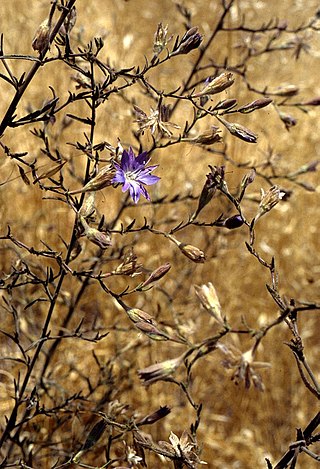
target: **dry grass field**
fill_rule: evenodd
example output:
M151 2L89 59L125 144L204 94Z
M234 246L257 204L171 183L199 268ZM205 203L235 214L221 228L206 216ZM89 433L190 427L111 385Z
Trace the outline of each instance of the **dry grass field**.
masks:
M204 263L191 262L167 237L144 230L120 233L135 218L137 227L144 225L144 218L158 230L168 231L195 212L209 166L225 165L225 178L233 195L250 167L256 167L257 175L240 204L247 220L254 219L260 199L260 189L269 190L269 180L258 174L282 174L271 181L290 194L256 223L254 248L269 263L274 256L281 298L320 305L319 173L312 170L298 177L299 185L285 177L303 166L320 159L320 106L291 106L320 96L320 30L307 28L290 34L315 16L319 1L285 0L235 0L223 26L232 29L241 24L258 29L273 18L281 22L278 30L253 35L248 30L220 31L212 42L202 65L209 65L196 75L194 83L213 73L211 64L223 64L235 74L235 84L211 100L236 98L239 107L263 96L255 91L296 85L300 92L288 98L270 93L275 103L248 114L231 114L225 118L251 129L259 138L253 145L231 135L212 115L198 121L189 136L195 136L214 124L221 128L223 141L210 146L185 142L153 150L152 164L159 165L154 172L162 180L148 188L152 201L166 197L163 203L150 203L142 197L138 204L121 208L125 197L120 188L97 191L95 200L96 222L104 215L106 223L113 221L112 246L98 259L99 248L81 236L82 251L65 274L48 329L50 339L45 340L25 389L26 402L18 408L18 424L34 392L39 406L57 409L50 413L26 414L19 435L14 428L0 450L0 467L50 468L57 467L143 467L142 463L122 459L126 445L133 446L130 431L113 444L110 465L106 465L105 449L109 438L124 428L108 426L102 437L78 462L69 460L81 447L100 412L122 425L138 420L165 405L172 411L153 425L141 427L156 442L169 440L170 431L179 436L196 421L196 407L203 404L197 438L201 460L211 469L265 469L267 457L274 466L297 438L296 429L305 427L319 410L319 398L304 385L293 354L287 344L294 338L285 320L268 331L259 344L254 361L271 364L259 370L265 391L231 379L234 369L223 366L227 358L221 346L196 362L188 379L188 391L195 404L191 406L180 383L186 381L186 367L180 366L173 379L144 386L136 371L181 355L186 349L186 343L152 340L137 330L117 301L92 278L81 295L86 276L72 275L72 271L87 272L98 258L93 275L114 271L132 246L143 271L137 276L111 276L103 280L108 289L118 294L128 287L132 290L160 265L170 262L171 270L151 288L123 296L124 304L149 312L166 331L179 332L193 345L217 334L221 327L201 306L193 286L212 282L232 331L218 342L238 356L253 348L259 330L279 317L279 308L265 286L271 284L270 273L246 248L250 231L246 224L235 230L190 225L174 235L179 241L198 247L207 255ZM0 427L2 432L14 406L15 384L22 382L28 367L22 360L33 358L50 304L47 298L55 293L62 267L55 258L37 255L5 238L9 225L14 238L37 251L53 249L65 260L74 225L75 212L53 192L34 183L30 172L26 173L31 183L25 184L19 174L19 161L5 154L5 147L15 154L27 152L24 160L36 163L38 176L56 164L45 156L43 142L30 131L44 128L53 155L57 150L66 163L63 169L64 185L70 191L82 188L88 155L69 143L84 142L89 126L66 117L67 113L86 118L89 107L82 101L75 101L48 123L39 122L6 129L0 141L0 275L1 317L0 388ZM116 70L142 66L152 58L154 35L158 24L168 25L170 34L182 36L186 29L177 2L191 11L191 26L197 26L205 44L221 15L221 0L98 0L92 1L76 0L77 20L70 36L73 49L83 48L94 37L103 37L104 45L98 59ZM136 84L111 95L97 108L93 144L107 142L116 148L119 140L123 148L150 150L154 142L149 130L138 138L133 103L148 113L154 103L138 79ZM4 53L37 56L31 45L36 30L49 13L50 0L1 0L0 29L4 38ZM60 61L52 61L39 69L16 108L17 119L43 106L52 96L51 86L62 105L70 92L77 93L76 72ZM198 48L151 69L145 76L156 89L168 94L184 84L199 55ZM319 312L317 308L299 312L297 322L308 364L320 383ZM238 213L220 192L200 213L198 222L211 222L223 214L228 217ZM181 128L170 128L175 137L193 117L193 108L188 100L181 101L169 119ZM145 449L147 468L196 467L180 465ZM0 78L0 115L5 113L14 94L12 86ZM12 57L6 60L16 77L29 70L34 62ZM313 469L320 464L308 455L300 453L296 468ZM254 52L246 64L246 75L251 91L236 66L243 61L250 41ZM84 337L109 333L100 341L81 340L74 332L80 323ZM278 113L285 113L298 121L288 131ZM45 278L51 267L55 279L45 287L34 279ZM60 333L72 336L62 340L54 351L50 347ZM102 167L111 156L107 149L101 150ZM266 52L265 46L272 35L280 34L269 44L277 50ZM63 322L72 304L74 309L67 324ZM56 45L51 45L48 57L56 55ZM20 346L11 338L18 329ZM15 277L27 264L28 274ZM320 455L319 443L309 449ZM102 72L97 69L97 81L103 82ZM174 98L167 97L166 104L175 104ZM7 74L3 61L0 74ZM76 394L65 407L61 404ZM182 200L170 202L177 194Z

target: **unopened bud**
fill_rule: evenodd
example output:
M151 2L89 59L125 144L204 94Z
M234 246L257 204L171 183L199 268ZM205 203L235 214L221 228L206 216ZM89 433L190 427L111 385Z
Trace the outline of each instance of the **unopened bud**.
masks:
M47 48L49 44L50 32L51 26L49 21L48 19L44 21L43 21L39 27L32 42L32 45L33 49L39 51L40 54Z
M195 94L191 97L200 97L204 95L210 95L219 93L223 91L233 85L234 81L233 74L230 72L225 72L215 78L206 85L201 92Z
M138 371L139 378L142 380L144 385L147 386L157 381L166 379L176 371L176 370L181 364L183 360L184 356L180 356L180 357L155 364L143 369L139 370Z
M145 287L159 280L164 276L165 276L168 271L170 270L171 266L172 265L168 262L160 266L152 272L148 278L142 283L141 288Z
M260 98L262 99L258 99L250 103L239 108L238 111L244 114L250 113L258 109L264 108L265 107L269 105L273 100L269 98Z
M200 286L195 285L195 290L198 297L202 305L209 313L212 316L219 322L222 323L222 311L220 303L215 288L211 282L207 283L209 284L204 284Z
M241 216L240 215L236 215L226 219L223 224L227 229L234 229L238 228L242 226L244 222Z
M256 215L254 220L255 222L262 216L266 213L270 211L283 197L285 193L280 191L280 189L277 185L273 185L267 192L264 192L262 188L261 191L261 200L258 209L257 215Z
M171 56L182 54L188 54L190 51L195 49L199 47L203 39L203 36L199 33L198 32L198 28L196 27L192 27L194 28L189 29L183 36L180 41L176 43L170 55Z
M237 100L233 98L229 98L231 99L227 99L220 101L216 106L215 104L214 110L229 110L236 106L237 104Z
M257 141L258 136L253 132L249 129L239 124L235 123L231 123L227 122L224 118L219 117L218 118L232 135L236 136L236 137L249 143L256 143Z
M195 220L195 219L206 205L210 202L213 197L215 193L217 188L217 184L215 180L214 176L211 172L206 176L206 180L201 192L199 199L197 210L194 213L191 218L191 221Z
M150 324L156 324L156 322L153 317L146 312L137 308L125 308L126 312L129 318L133 323L142 322L146 322Z

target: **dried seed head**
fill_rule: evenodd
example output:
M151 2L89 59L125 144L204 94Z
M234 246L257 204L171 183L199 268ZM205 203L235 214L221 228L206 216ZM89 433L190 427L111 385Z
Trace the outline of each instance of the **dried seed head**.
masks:
M46 20L42 22L38 29L32 42L32 45L33 49L39 51L40 54L48 47L50 35L51 25L48 19L46 19Z
M208 82L201 92L200 92L196 94L192 96L194 97L200 97L204 95L210 95L219 93L233 85L234 81L233 74L230 72L225 72L220 75L212 80Z
M205 254L201 250L196 247L192 245L186 244L181 242L171 235L166 235L166 237L176 244L182 253L187 257L194 262L198 263L202 263L205 262Z
M95 210L95 192L89 192L86 196L83 204L81 208L79 213L83 218L87 219L91 218L94 214Z
M277 185L273 185L267 192L264 192L262 188L261 191L261 200L259 205L257 214L255 217L255 222L262 216L266 213L270 211L273 207L277 205L280 200L282 199L285 194L285 193L280 191L280 189Z
M100 231L94 228L89 227L85 232L86 237L93 243L98 246L103 250L108 248L111 244L111 239L110 234L103 232Z

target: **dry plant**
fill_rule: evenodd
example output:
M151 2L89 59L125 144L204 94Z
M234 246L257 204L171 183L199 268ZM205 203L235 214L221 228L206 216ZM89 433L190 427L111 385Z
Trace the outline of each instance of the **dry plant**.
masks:
M316 178L319 161L314 154L284 161L278 149L289 140L300 117L309 124L320 98L311 94L304 99L297 83L283 83L276 64L281 56L281 67L294 72L312 50L320 29L319 12L295 25L285 20L245 16L240 0L220 0L216 2L163 2L162 7L142 1L97 2L87 7L81 0L24 3L38 15L46 9L46 16L29 45L18 52L4 33L0 45L2 104L0 139L2 165L1 188L1 402L0 467L47 468L77 467L90 468L172 467L179 468L215 467L308 468L320 461L319 366L315 356L318 344L317 237L314 211L317 207ZM111 29L89 39L85 38L94 14L109 17ZM137 7L153 13L157 27L143 31L133 16ZM303 223L303 200L307 200L311 210L307 226ZM262 391L279 405L271 408L259 396ZM140 31L121 36L120 23ZM247 403L247 412L237 409L239 393ZM304 250L297 255L291 247L299 239ZM301 133L298 139L303 149L309 137ZM10 31L16 30L15 18L10 17Z

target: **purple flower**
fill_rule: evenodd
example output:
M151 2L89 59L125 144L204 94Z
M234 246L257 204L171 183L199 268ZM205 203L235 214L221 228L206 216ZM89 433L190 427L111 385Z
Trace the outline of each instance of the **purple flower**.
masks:
M157 167L157 165L146 167L148 161L147 152L143 152L136 157L131 147L130 147L128 151L124 150L122 156L120 164L114 163L117 172L112 180L113 183L118 183L123 185L122 190L124 192L129 190L134 203L138 203L141 193L149 201L150 197L144 185L152 185L158 182L160 178L157 176L149 174Z

